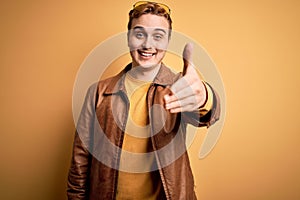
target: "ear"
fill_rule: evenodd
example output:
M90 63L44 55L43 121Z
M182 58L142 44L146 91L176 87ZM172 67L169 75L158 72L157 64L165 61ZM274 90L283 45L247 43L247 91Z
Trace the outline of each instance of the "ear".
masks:
M169 29L168 35L168 39L170 42L171 38L172 29Z
M129 40L130 30L128 30L127 33L127 45L129 48Z

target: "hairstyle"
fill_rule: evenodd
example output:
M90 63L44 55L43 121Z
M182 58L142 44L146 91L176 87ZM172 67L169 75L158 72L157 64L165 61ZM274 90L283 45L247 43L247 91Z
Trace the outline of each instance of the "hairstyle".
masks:
M129 13L129 21L127 27L128 31L129 30L131 29L132 21L134 18L138 18L144 14L151 14L164 17L168 20L169 24L169 30L170 28L169 35L171 34L172 26L172 21L170 16L166 10L158 4L154 2L147 2L145 3L133 8Z

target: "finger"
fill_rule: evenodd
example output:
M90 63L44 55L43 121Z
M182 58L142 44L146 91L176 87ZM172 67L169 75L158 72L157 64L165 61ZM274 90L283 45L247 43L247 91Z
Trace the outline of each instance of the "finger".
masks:
M184 112L188 112L192 109L186 108L178 107L180 108L177 108L169 110L169 112L174 113Z
M168 101L165 101L167 110L168 109L172 109L173 108L173 105L177 105L178 104L170 104L174 102L181 101L185 102L187 103L182 103L182 106L184 106L187 104L193 103L191 104L196 108L200 107L205 101L206 97L206 93L205 88L202 90L198 88L196 84L193 84L193 86L185 88L177 93L176 94L168 95ZM192 102L191 100L192 98ZM174 106L175 107L177 106Z
M191 112L196 110L198 108L196 108L192 105L191 104L187 104L186 106L174 108L169 110L169 112L173 113L186 112Z
M187 43L184 48L183 53L183 60L184 64L183 71L183 75L185 75L187 71L187 68L191 65L192 61L193 46L192 43Z
M176 93L172 93L174 94L170 95L170 99L174 101L174 96L176 100L182 100L186 98L191 96L195 96L195 94L192 87L188 86L190 87L187 87L181 90ZM172 102L171 100L170 102Z
M166 104L166 109L170 110L170 109L183 108L191 108L195 107L195 104L196 100L194 96L189 96L191 97L188 97L184 99L175 101L168 104Z
M181 108L177 108L169 110L171 113L176 113L183 112L182 108L180 107Z
M164 96L165 105L166 104L167 104L177 100L176 96L172 94L168 94Z
M173 86L175 87L173 88L171 88L172 93L167 95L164 97L165 103L170 103L174 101L180 100L190 96L194 96L199 94L200 92L201 94L201 89L199 89L199 85L198 82L195 82L191 84L183 84L185 83L184 81L181 85L179 81L179 85L177 88L177 84Z
M183 95L182 92L179 91L183 91L181 90L185 91L183 93L187 92L186 91L185 87L184 89L183 87L182 89L175 93L176 92L173 92L164 96L164 100L166 104L170 103L174 101L177 101L179 96L180 100L181 98L182 100L182 96L180 95ZM179 92L179 95L178 94Z
M171 93L164 96L165 103L169 103L173 101L177 100L176 96L173 95L179 92L178 91L182 90L188 87L189 87L189 85L187 81L183 78L182 78L177 81L170 87Z
M170 89L174 95L175 94L179 92L179 91L184 89L190 86L189 80L184 77L181 78L174 83L170 88Z

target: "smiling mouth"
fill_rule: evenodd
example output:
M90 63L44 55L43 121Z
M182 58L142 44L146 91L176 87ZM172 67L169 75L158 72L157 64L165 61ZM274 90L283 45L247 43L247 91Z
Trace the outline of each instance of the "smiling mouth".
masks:
M143 57L149 58L155 55L156 55L156 53L141 51L142 50L137 50L138 54L142 56Z

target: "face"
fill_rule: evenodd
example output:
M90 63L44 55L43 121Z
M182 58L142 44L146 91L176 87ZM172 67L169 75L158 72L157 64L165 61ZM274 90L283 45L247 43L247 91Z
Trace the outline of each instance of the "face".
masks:
M130 49L130 53L132 58L133 67L139 66L145 69L155 68L153 67L159 66L165 54L169 41L169 24L167 19L161 16L150 14L145 14L137 18L133 19L131 29L128 33L128 45Z

